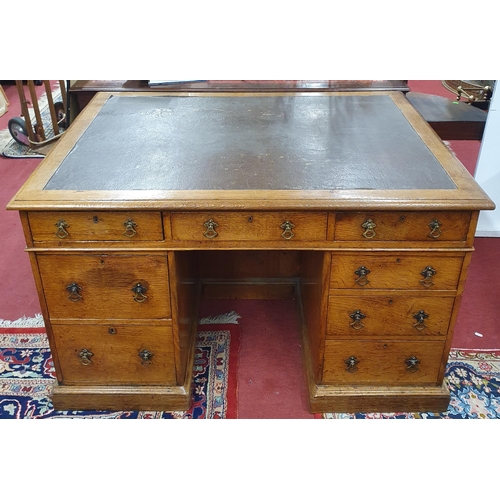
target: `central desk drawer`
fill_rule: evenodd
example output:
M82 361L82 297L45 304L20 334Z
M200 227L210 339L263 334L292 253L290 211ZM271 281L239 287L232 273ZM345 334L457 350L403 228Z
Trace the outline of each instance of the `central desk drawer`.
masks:
M197 213L180 212L171 214L172 238L176 241L301 241L325 241L327 229L327 213L305 212L195 212Z
M334 241L370 242L377 241L465 241L468 234L471 217L471 212L395 212L340 212L336 214L335 220Z
M63 325L52 325L62 373L63 383L69 385L87 383L94 385L162 385L174 385L176 381L172 333L171 325L158 326L142 325Z
M404 336L445 337L447 333L455 298L451 297L438 297L374 296L358 295L354 296L330 296L328 303L328 315L327 338L356 338L370 336Z
M88 254L38 254L37 257L46 301L51 318L91 318L156 319L170 317L169 275L166 254L147 255L99 254Z
M452 256L442 256L435 252L424 255L402 254L370 253L332 254L330 289L348 289L365 290L369 289L430 290L457 290L463 259L463 254Z
M124 242L141 241L163 241L163 229L161 212L105 212L101 211L83 212L67 212L32 212L28 214L30 227L34 241L55 242L61 243L79 241L120 241Z
M369 385L405 385L436 384L441 366L445 342L425 341L414 341L410 342L394 341L329 341L325 342L325 349L323 375L323 383L354 385L362 384Z

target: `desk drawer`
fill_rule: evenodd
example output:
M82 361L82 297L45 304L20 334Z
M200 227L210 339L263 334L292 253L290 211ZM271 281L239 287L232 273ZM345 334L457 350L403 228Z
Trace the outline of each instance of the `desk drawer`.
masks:
M444 212L340 212L336 214L333 240L339 241L368 242L379 241L465 241L468 234L471 217L471 212Z
M37 258L50 318L91 318L157 319L170 317L170 301L167 256L163 254L145 255L103 254L38 254Z
M121 324L107 325L60 325L53 325L53 331L62 373L63 384L70 385L90 384L95 385L176 385L172 332L171 325L154 326L146 325L125 325Z
M445 342L423 341L404 342L400 341L334 341L330 340L325 342L325 351L322 383L353 385L388 385L392 386L403 385L433 385L438 383L438 376L441 366Z
M161 212L108 212L98 211L96 212L32 212L28 214L31 231L34 241L56 242L61 243L79 241L121 241L125 242L140 241L163 241L163 229Z
M355 338L370 336L384 337L391 336L446 337L454 303L454 297L435 297L377 296L355 295L357 296L330 296L328 303L328 314L327 337L332 338L338 337Z
M289 241L325 241L327 228L327 212L322 213L308 212L199 212L193 213L179 212L171 214L172 234L173 240L180 241Z
M376 254L372 253L340 254L332 254L330 289L352 289L365 290L369 289L432 290L453 290L457 289L463 261L463 254L455 256L442 256L437 253L429 253L425 255L405 254Z

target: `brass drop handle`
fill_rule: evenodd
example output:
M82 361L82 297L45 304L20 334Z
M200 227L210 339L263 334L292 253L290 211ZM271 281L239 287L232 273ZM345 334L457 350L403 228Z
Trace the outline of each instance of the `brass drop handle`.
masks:
M58 238L63 239L69 236L69 233L65 230L70 227L70 226L62 219L57 222L56 222L55 226L57 227L56 233L55 234Z
M442 235L441 226L442 225L437 219L433 219L428 225L430 227L431 231L428 236L429 237L436 239L440 237Z
M151 364L152 362L153 353L152 353L146 349L143 349L138 355L141 359L141 364L145 366L147 366Z
M125 230L123 234L125 236L129 238L131 238L137 234L137 232L135 228L137 227L137 223L135 223L132 219L128 218L123 224L125 226Z
M424 330L427 326L424 322L429 316L424 310L420 310L420 311L413 315L413 316L417 322L413 325L413 327L420 331Z
M72 283L66 286L66 290L69 292L68 299L72 301L73 302L77 302L83 299L83 298L80 294L80 292L84 289L75 282Z
M424 278L420 280L420 282L424 287L428 288L434 285L434 283L431 278L438 272L431 266L427 266L427 267L420 272L420 273Z
M148 297L144 293L148 291L148 288L140 283L136 283L132 288L133 293L134 291L134 301L141 303L147 300Z
M376 223L372 220L371 219L367 219L361 226L365 231L363 232L362 236L368 239L373 239L376 235L374 228L377 227Z
M296 227L295 226L291 221L287 220L285 220L280 226L281 229L283 229L283 233L281 235L284 239L288 240L292 239L295 235L292 230Z
M355 280L355 283L361 286L365 286L366 285L370 282L367 277L367 276L370 272L371 271L364 266L361 266L353 273L359 277Z
M346 370L351 373L353 373L357 371L357 365L360 361L354 356L350 356L349 358L344 361L344 362L346 366Z
M417 371L418 371L420 362L420 360L414 356L410 356L412 357L406 359L405 361L406 365L408 371L413 373Z
M93 353L89 350L85 348L78 353L78 355L80 358L80 363L83 365L89 365L92 363L91 358L93 357Z
M352 328L358 330L364 327L364 325L361 320L365 318L366 316L359 310L355 310L350 316L350 318L353 319L353 322L349 324Z
M206 229L204 236L209 239L212 239L218 236L216 229L218 227L218 223L216 222L211 218L203 224Z

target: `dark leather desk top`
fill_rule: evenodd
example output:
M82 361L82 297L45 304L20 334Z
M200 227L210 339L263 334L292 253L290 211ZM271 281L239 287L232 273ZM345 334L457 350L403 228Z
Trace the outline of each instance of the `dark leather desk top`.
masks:
M219 96L122 96L109 99L45 186L45 190L251 190L417 189L455 189L455 184L388 95L331 95L225 97Z

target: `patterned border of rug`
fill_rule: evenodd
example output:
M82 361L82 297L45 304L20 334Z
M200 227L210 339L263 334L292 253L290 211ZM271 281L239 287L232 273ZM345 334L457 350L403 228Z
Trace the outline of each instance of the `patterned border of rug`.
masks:
M451 349L445 376L445 380L450 391L451 398L448 411L441 413L324 413L321 418L332 419L495 419L500 418L500 350L475 350Z
M239 327L237 323L238 315L233 312L222 316L201 320L198 330L193 371L193 402L191 410L184 412L132 411L55 411L52 405L50 395L55 377L53 364L47 337L44 328L39 326L43 321L40 316L33 318L22 318L14 322L0 320L0 419L54 419L58 418L101 419L220 419L237 418L237 357L239 350Z
M47 149L35 149L28 146L17 143L12 137L8 129L0 131L0 154L5 157L12 158L44 158L47 153ZM50 138L54 136L54 132L46 94L43 94L38 101L45 132L47 138ZM55 102L61 99L61 91L57 88L52 91L53 102ZM31 119L36 122L32 108L29 108Z

